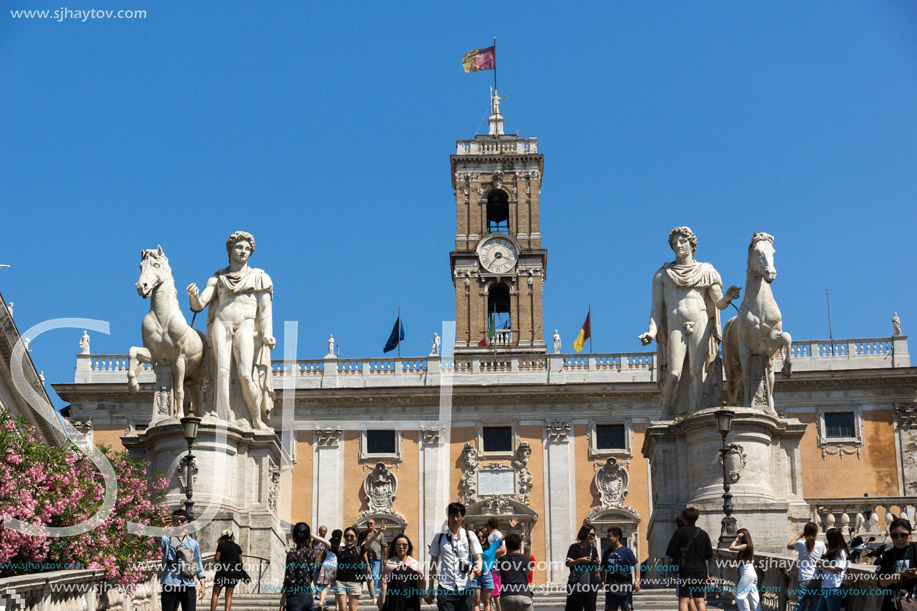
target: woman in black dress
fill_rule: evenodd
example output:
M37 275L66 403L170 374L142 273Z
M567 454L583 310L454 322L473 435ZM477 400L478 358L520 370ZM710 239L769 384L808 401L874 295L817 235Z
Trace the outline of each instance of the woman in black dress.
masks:
M879 586L891 591L883 597L881 611L891 611L900 609L907 604L917 604L917 543L910 542L912 527L909 520L905 518L897 518L889 525L889 534L892 540L893 547L886 551L879 562L877 570Z
M416 559L412 557L413 547L407 536L400 533L390 544L387 561L380 578L380 594L377 600L377 605L380 611L420 611L421 590L424 586L424 579L421 567Z
M225 588L225 611L230 611L232 602L232 596L234 588L242 576L242 548L233 541L233 532L228 529L223 531L215 555L215 564L217 568L214 580L214 587L211 600L211 611L216 611L219 597L222 589Z
M598 572L600 562L598 552L594 546L595 538L595 530L590 524L584 524L580 529L577 535L577 542L571 545L567 554L566 565L571 571L567 586L567 596L565 604L565 611L596 611L597 592L601 582Z

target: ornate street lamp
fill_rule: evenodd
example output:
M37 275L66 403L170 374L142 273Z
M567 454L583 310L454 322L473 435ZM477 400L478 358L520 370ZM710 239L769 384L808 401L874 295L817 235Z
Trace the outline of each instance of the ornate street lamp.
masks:
M185 468L186 488L185 492L186 496L185 504L185 509L192 518L194 517L193 508L194 503L192 499L192 466L194 458L191 452L192 445L197 436L201 419L194 416L187 416L180 420L188 446L188 454L184 457Z
M735 413L724 406L715 412L717 428L722 438L722 446L720 452L723 465L723 485L724 489L723 500L723 509L725 516L722 520L721 533L719 539L719 547L727 547L733 541L736 535L737 527L736 519L732 515L734 508L732 504L732 497L728 475L727 457L730 450L725 442L730 430Z

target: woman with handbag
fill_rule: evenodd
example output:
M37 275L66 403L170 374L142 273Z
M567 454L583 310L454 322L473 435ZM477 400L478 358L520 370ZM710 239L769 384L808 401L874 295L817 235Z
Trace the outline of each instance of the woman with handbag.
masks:
M902 518L896 518L889 527L889 533L892 540L893 547L884 553L877 567L878 580L880 587L891 589L890 593L886 594L883 599L881 611L917 611L917 543L910 541L912 527L908 519Z
M567 586L567 596L565 604L565 611L595 611L598 591L601 581L598 571L600 561L598 552L594 546L595 538L595 529L586 522L580 529L577 535L577 542L571 545L567 554L566 565L571 571Z
M225 611L231 611L233 591L238 582L243 579L242 548L233 541L234 537L231 530L227 529L223 531L217 547L214 560L216 569L210 609L216 611L221 591L225 588Z

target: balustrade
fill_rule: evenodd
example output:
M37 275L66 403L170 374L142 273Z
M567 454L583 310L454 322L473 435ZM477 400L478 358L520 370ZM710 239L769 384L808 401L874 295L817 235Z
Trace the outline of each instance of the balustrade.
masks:
M501 349L512 345L512 330L496 330L491 344L498 354L473 357L466 356L448 360L438 356L372 359L341 359L333 358L298 360L294 363L274 360L271 373L277 378L322 378L326 375L335 375L345 379L381 380L388 378L403 380L409 384L426 384L426 376L431 374L430 363L435 362L439 366L431 372L449 372L456 375L487 375L512 373L522 383L538 382L540 373L546 382L555 357L557 371L564 375L573 374L569 381L653 381L655 373L655 352L546 355L526 355L500 354ZM800 370L899 367L910 367L906 337L838 340L805 340L794 342L791 353ZM127 381L128 357L124 354L100 354L96 355L77 355L76 381L82 383ZM143 364L145 382L153 372L149 364ZM407 373L415 375L407 378L399 377ZM295 384L309 384L304 381Z
M812 521L818 523L822 533L831 528L839 528L847 539L859 535L885 535L889 524L895 517L907 517L913 524L917 507L917 499L906 497L856 497L852 498L806 499L810 506Z

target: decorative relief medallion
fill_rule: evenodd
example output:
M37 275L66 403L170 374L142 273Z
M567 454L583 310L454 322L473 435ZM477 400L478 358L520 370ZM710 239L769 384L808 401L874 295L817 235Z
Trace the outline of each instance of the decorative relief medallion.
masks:
M500 189L503 183L505 175L502 170L495 170L492 175L492 180L494 189Z
M622 465L618 464L614 457L609 457L601 467L597 469L593 481L600 498L600 505L592 509L587 516L587 520L593 522L600 519L602 515L611 512L621 512L639 520L639 514L636 509L625 504L625 500L628 493L629 476L627 471ZM656 489L654 485L654 496Z
M370 512L392 512L393 505L398 484L396 476L388 470L384 463L378 462L372 471L366 475L363 486Z
M185 494L187 487L186 475L188 460L188 455L184 454L180 460L176 468L179 483L181 492ZM199 468L196 457L191 457L191 480L192 484L196 481Z
M623 504L628 493L629 476L626 470L618 464L614 457L609 457L601 468L596 471L594 478L594 483L599 493L601 506L603 509Z
M726 446L726 452L725 456L727 476L731 484L738 483L747 461L744 449L741 445L733 443ZM722 453L720 456L721 463L724 459Z

